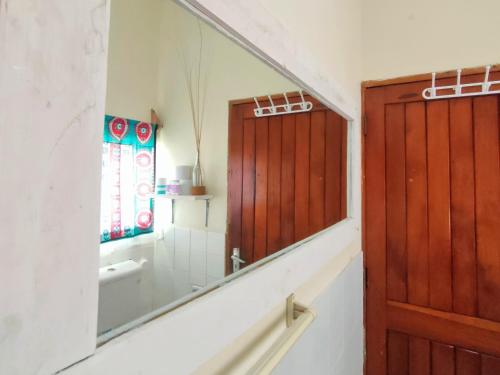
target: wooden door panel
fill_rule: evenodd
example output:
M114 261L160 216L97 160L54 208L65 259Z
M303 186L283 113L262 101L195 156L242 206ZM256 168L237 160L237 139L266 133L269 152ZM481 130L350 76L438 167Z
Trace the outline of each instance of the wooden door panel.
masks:
M500 374L500 358L491 356L468 350L452 345L422 338L393 331L387 331L387 339L388 375L477 375Z
M487 96L473 99L473 110L475 149L476 210L476 238L478 271L478 308L479 316L496 321L500 321L500 229L499 221L500 205L500 170L499 165L498 96Z
M396 104L386 106L386 144L385 148L386 158L387 189L386 193L387 239L387 293L389 299L402 302L407 302L407 268L408 260L406 250L406 169L405 156L406 152L405 131L405 109L403 104Z
M366 292L366 373L371 375L394 374L477 374L500 373L498 366L500 354L500 162L499 130L500 110L498 95L428 101L422 99L420 91L431 84L429 81L367 88L364 94L365 122L366 132L364 141L364 243L367 287ZM466 81L474 81L474 77L465 77ZM438 86L450 79L438 81Z
M325 169L325 225L332 225L340 220L342 215L341 211L342 191L342 187L338 177L342 172L342 151L341 147L342 137L342 118L334 113L330 111L327 112L325 128L325 164L330 167Z
M431 375L431 349L429 340L418 337L413 337L409 336L409 366L408 373L411 375Z
M295 180L295 146L296 142L295 133L295 116L284 116L282 122L282 144L281 189L281 248L285 248L294 242L294 202Z
M402 375L409 372L409 342L408 335L404 334L394 331L388 331L387 334L387 375Z
M281 160L282 125L280 116L274 116L269 119L269 131L268 169L267 206L268 210L267 215L267 247L266 256L280 250L281 246Z
M405 112L406 130L405 134L406 150L406 169L407 181L406 188L407 210L407 239L408 269L408 302L426 307L429 302L429 265L428 242L427 171L426 138L425 103L408 103Z
M451 245L450 204L449 120L449 101L438 100L427 104L427 132L428 204L428 234L429 246L428 251L430 255L429 262L429 306L441 310L452 311L452 268Z
M242 230L241 234L242 238L241 243L241 247L245 249L254 249L254 239L255 231L254 227L255 207L255 119L245 119L243 123L243 147L242 166L243 170L242 181Z
M450 156L451 212L452 242L453 276L453 311L461 314L472 315L477 314L477 288L475 236L475 194L474 171L474 143L472 113L472 98L461 98L449 102L450 116L450 124L454 124L449 128L450 136Z
M256 126L255 149L256 156L255 199L255 209L254 213L255 217L254 250L254 260L256 261L265 257L267 252L267 214L268 160L268 117L256 119ZM237 206L232 209L237 212Z
M455 359L456 367L456 375L481 375L481 356L476 352L458 348L456 348L455 353L456 361Z
M347 216L347 121L308 95L307 100L313 101L313 111L303 113L259 118L255 117L253 100L232 103L230 107L228 203L228 250L238 246L242 258L250 264L330 226ZM277 98L274 104L283 104L283 98ZM226 269L231 269L229 261Z
M309 182L310 180L309 197L309 230L314 233L319 231L324 228L325 210L325 148L325 112L316 112L311 114L311 122L310 171ZM340 179L338 174L337 179Z
M299 241L307 237L309 232L309 214L308 210L310 185L309 184L310 150L310 114L304 113L296 116L296 143L295 166L295 233L295 241Z

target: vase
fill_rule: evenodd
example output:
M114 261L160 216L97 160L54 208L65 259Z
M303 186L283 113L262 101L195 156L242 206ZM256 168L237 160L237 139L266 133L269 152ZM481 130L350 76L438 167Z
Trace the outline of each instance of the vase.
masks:
M193 186L201 186L203 185L202 172L200 161L199 152L197 152L196 156L196 160L195 164L193 168L192 177L192 182Z

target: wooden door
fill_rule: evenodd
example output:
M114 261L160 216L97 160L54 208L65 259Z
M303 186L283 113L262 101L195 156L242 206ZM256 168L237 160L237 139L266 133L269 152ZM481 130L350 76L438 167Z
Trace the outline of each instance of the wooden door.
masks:
M430 80L410 83L401 83L365 89L364 198L364 243L366 271L366 334L367 353L365 368L367 375L423 375L432 374L487 375L500 374L500 185L499 148L499 97L495 95L426 101L421 98L422 89L430 86ZM464 76L463 82L477 82L483 80L483 75ZM454 84L455 78L438 80L439 85ZM494 72L493 79L500 79L499 74Z
M255 104L253 99L230 102L229 133L228 219L228 253L235 247L240 248L242 258L250 264L309 236L337 222L346 217L346 189L347 121L311 97L305 97L314 104L312 112L256 118L254 112ZM284 104L282 97L274 97L275 104ZM269 106L267 99L261 99L260 106ZM231 270L230 256L227 256L227 270ZM291 100L298 101L298 96L291 96Z

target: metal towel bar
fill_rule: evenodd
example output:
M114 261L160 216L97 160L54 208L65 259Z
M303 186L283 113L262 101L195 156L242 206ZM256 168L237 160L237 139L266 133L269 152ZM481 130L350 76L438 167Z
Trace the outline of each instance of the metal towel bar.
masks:
M293 294L287 298L287 307L286 312L287 328L261 357L257 362L247 373L247 375L264 375L271 374L272 371L309 326L315 318L314 313L308 308L294 302L294 296Z

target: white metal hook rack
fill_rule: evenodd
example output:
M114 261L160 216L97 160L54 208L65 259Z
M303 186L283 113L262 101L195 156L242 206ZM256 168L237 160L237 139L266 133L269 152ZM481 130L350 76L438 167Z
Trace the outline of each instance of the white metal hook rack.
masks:
M432 73L432 86L423 90L422 94L423 98L428 100L448 98L488 95L495 94L500 94L500 81L489 81L491 66L489 65L485 67L485 76L482 82L471 83L465 84L461 83L462 70L457 68L457 81L455 85L441 86L436 86L436 73ZM490 89L495 85L499 85L499 89L495 90ZM464 92L464 88L472 88L471 91ZM446 94L442 92L451 92L451 94ZM472 89L477 88L476 91Z
M304 112L311 111L313 107L313 105L310 101L306 101L303 94L302 89L298 92L300 93L301 101L299 102L290 102L286 92L283 94L286 104L280 105L275 105L274 101L270 95L267 95L270 105L265 107L261 106L260 105L256 97L253 98L256 104L254 111L256 117L262 117Z

